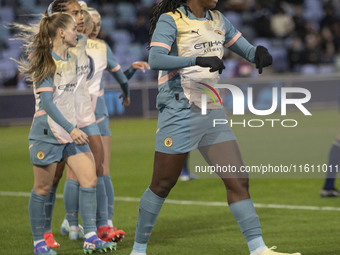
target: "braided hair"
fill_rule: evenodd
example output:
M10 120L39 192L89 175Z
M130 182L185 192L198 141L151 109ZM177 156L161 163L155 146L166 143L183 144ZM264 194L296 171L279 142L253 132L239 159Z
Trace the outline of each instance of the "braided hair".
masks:
M52 13L61 12L66 12L67 10L67 5L73 2L79 2L76 0L55 0L50 4L48 8L45 12L45 15L51 15Z
M153 15L150 21L150 27L149 34L151 37L156 27L156 23L157 23L159 18L163 13L170 12L170 11L174 13L179 10L176 9L182 5L184 5L186 9L187 12L188 10L188 8L186 4L187 2L187 0L161 0L158 4L154 6L153 11Z

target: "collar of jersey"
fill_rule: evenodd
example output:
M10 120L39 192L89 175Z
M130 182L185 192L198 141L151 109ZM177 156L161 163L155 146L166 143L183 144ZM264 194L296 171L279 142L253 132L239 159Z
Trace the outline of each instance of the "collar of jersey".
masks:
M59 56L52 50L51 49L51 54L53 58L57 61L66 61L64 62L68 61L68 60L70 56L68 52L67 53L67 58L65 59L63 59Z
M201 21L208 20L206 19L211 20L211 17L209 11L206 11L206 14L204 18L197 18L193 13L188 10L188 16L186 16L190 19L195 19ZM184 6L183 5L179 7L179 10L183 12L185 15L186 13L186 11Z

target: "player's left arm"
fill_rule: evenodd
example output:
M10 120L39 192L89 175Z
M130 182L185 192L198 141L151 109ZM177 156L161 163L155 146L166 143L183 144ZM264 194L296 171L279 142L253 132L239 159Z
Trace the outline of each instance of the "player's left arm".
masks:
M116 59L113 54L109 46L106 43L107 55L107 69L118 82L122 90L122 94L118 98L123 98L122 103L125 107L130 105L130 93L128 85L128 79L122 70Z
M135 73L138 69L142 71L144 74L146 69L150 69L150 67L148 63L144 61L135 61L137 62L133 62L130 67L126 70L125 69L124 73L128 80L132 79L131 78Z
M268 66L272 64L272 57L266 48L262 46L258 46L256 47L249 43L235 27L233 27L231 23L223 16L226 28L225 42L224 46L249 61L256 64L256 68L259 69L259 73L262 74L262 68Z

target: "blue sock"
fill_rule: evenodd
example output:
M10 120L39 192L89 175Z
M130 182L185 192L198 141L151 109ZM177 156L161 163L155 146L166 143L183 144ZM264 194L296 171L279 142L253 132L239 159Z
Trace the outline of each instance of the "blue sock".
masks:
M88 233L97 231L96 224L96 208L97 204L96 197L96 188L94 187L90 188L80 187L79 192L79 209L83 224L84 229L84 233L85 235Z
M262 238L262 233L258 216L257 215L252 201L249 197L249 199L244 200L233 203L229 205L230 210L237 222L247 242L250 253L261 247L266 246Z
M55 202L56 196L56 192L58 185L59 184L56 184L51 187L51 188L48 195L47 196L44 208L45 208L45 233L52 232L51 225L53 210Z
M44 206L47 196L42 196L38 194L32 189L30 198L29 203L29 215L32 233L33 235L33 240L36 241L44 239L44 229L45 221Z
M329 153L329 157L328 166L332 166L330 167L328 167L328 171L327 171L325 183L323 189L329 190L331 189L335 189L335 180L337 173L337 171L340 166L340 142L339 140L335 140L331 148Z
M114 203L114 190L112 182L110 175L104 175L103 178L104 178L104 182L107 196L108 210L108 217L107 215L108 220L112 220L113 219Z
M154 226L158 215L165 200L165 198L162 198L153 193L149 188L147 188L140 200L139 207L139 214L138 218L134 244L133 251L139 253L145 253L147 244L151 235L152 230Z
M67 179L66 179L64 187L64 194L63 192L64 203L66 215L66 219L68 220L70 226L78 226L78 221L79 201L79 187L80 187L79 183L73 180Z
M96 220L97 228L108 225L107 220L108 220L107 203L108 205L104 181L103 177L97 177L96 195L97 203L97 212L96 216L97 222Z

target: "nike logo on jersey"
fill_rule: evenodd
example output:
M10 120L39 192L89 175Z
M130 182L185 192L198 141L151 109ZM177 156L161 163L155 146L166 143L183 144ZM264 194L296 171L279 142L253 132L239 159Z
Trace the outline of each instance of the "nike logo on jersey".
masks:
M62 72L57 72L56 74L61 77L62 77Z
M198 31L193 30L190 32L195 33L198 35L199 35L199 29L196 30Z

